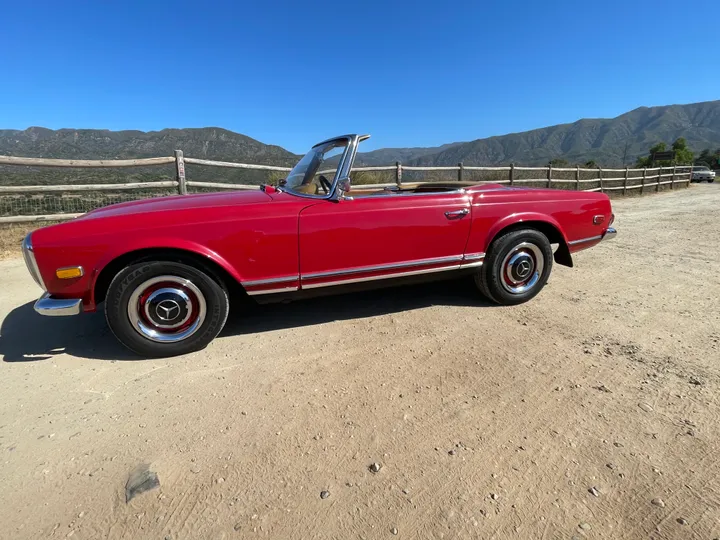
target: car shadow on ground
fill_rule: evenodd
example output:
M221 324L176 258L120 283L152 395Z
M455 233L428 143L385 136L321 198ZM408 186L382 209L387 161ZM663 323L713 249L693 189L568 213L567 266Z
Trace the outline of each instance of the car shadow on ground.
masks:
M239 307L234 306L221 336L225 337L322 324L334 321L369 317L424 308L435 305L460 305L487 307L491 305L479 295L469 280L460 279L315 298L286 303L259 305L249 302ZM5 362L28 362L46 360L63 353L78 357L102 360L137 360L142 359L126 349L117 341L108 328L102 311L70 317L44 317L34 311L32 301L12 310L2 322L0 329L0 354Z

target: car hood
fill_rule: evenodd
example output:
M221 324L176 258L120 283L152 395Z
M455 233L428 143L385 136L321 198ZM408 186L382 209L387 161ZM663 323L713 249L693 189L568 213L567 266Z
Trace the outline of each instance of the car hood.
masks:
M272 201L271 197L259 189L255 191L241 191L160 197L116 204L90 211L81 218L87 219L134 214L143 214L157 212L206 208L235 207Z

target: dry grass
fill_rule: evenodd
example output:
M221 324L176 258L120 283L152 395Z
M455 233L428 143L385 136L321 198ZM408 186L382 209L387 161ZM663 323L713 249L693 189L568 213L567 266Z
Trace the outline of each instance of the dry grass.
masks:
M21 223L19 224L9 224L0 226L0 260L3 260L15 257L20 256L21 252L21 243L23 239L29 232L42 226L50 225L47 223L40 224L36 223Z

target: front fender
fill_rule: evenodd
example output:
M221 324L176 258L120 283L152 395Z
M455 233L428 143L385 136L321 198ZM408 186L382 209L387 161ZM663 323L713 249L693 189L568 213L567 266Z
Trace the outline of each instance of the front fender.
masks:
M136 251L148 249L175 249L188 252L205 257L209 259L220 266L239 282L241 277L235 268L226 260L216 252L199 243L175 237L137 238L131 241L112 246L112 248L105 252L98 262L94 269L94 274L98 275L110 262L123 255Z
M98 280L103 270L114 261L120 257L136 252L155 249L171 249L185 252L200 256L209 260L219 266L238 282L242 279L236 268L218 253L199 243L175 237L150 237L148 238L140 238L114 245L102 254L93 269L87 297L84 302L86 309L94 309L96 305L95 293Z

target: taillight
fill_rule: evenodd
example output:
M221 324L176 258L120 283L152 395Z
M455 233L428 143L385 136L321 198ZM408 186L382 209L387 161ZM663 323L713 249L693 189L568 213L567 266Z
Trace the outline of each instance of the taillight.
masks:
M611 216L608 226L610 226L614 223L614 219L615 219L614 213L612 214L611 215Z

